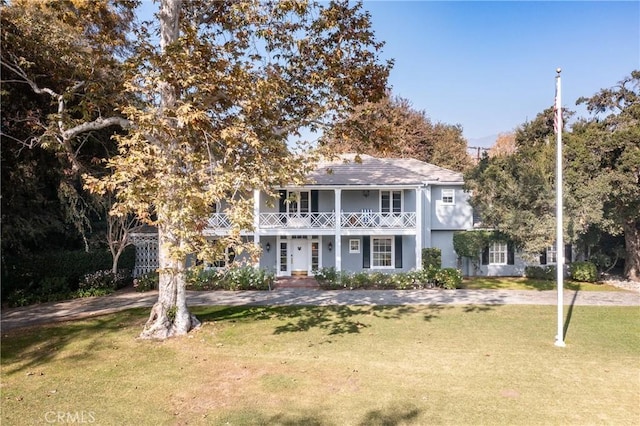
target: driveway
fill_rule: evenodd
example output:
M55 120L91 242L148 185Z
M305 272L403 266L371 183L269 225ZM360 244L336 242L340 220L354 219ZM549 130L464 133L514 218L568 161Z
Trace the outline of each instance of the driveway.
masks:
M237 306L290 306L315 305L319 306L338 305L458 305L555 305L557 301L557 291L479 290L442 290L438 289L422 290L354 290L322 291L324 290L287 288L270 291L213 291L203 292L187 291L188 306L232 305ZM24 307L3 309L0 323L2 332L18 328L98 316L127 309L141 307L151 307L157 299L157 292L138 293L129 288L104 297L95 297L40 304ZM585 292L564 290L564 305L585 306L640 306L640 293L628 291L610 292Z

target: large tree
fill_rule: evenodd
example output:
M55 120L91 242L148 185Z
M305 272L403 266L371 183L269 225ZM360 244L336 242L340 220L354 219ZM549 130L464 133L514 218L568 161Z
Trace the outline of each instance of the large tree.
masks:
M462 134L462 128L458 125L450 125L438 122L433 124L424 111L415 110L407 99L388 95L376 102L367 102L357 106L348 116L338 122L322 136L320 143L335 152L354 152L368 154L379 157L415 158L457 171L463 171L471 165L471 160L467 153L467 144Z
M497 230L509 236L524 253L532 257L553 243L555 238L555 194L554 190L555 148L553 133L553 109L549 108L538 115L535 119L520 126L515 133L515 148L511 154L486 156L472 169L465 174L465 185L472 195L470 202L481 215L483 225Z
M594 229L601 229L613 234L623 232L625 237L625 275L632 279L639 280L640 254L640 104L639 100L640 72L635 71L613 88L604 89L592 97L580 99L580 103L585 102L593 117L579 119L569 132L563 131L564 175L565 240L569 241L590 240ZM537 116L535 120L519 127L515 134L516 147L514 153L484 159L465 176L467 188L472 192L471 204L479 210L485 226L497 229L508 235L519 247L532 256L555 241L555 138L553 126L553 109L549 108Z
M82 0L45 1L14 0L1 5L2 47L0 59L2 70L3 206L8 203L16 204L33 190L28 185L44 187L47 191L35 191L34 199L41 196L44 202L31 206L30 217L52 218L60 206L63 221L73 224L88 248L86 232L90 227L91 214L100 210L101 202L82 190L80 173L104 169L94 159L107 157L114 147L109 137L128 122L116 111L122 101L124 70L121 58L128 54L130 45L127 36L134 18L135 1L123 0L86 1ZM3 248L6 236L11 241L31 235L41 238L49 232L46 220L28 222L14 205L7 205L13 213L9 218L3 214Z
M127 83L127 90L137 99L121 109L131 123L130 132L119 137L120 154L111 160L113 175L100 181L90 179L89 185L96 191L115 190L119 199L112 213L123 214L133 211L158 228L160 273L159 296L141 336L149 338L163 338L186 333L199 323L188 309L185 296L186 256L194 252L201 258L215 259L230 244L237 253L245 251L254 256L259 248L241 239L241 231L253 229L252 211L254 191L261 190L271 195L274 186L301 183L312 158L291 154L287 141L302 128L320 128L354 105L383 97L390 64L379 64L377 52L383 44L375 41L370 26L370 16L362 11L361 4L349 5L347 1L322 4L305 1L199 1L161 0L157 16L160 44L154 43L155 28L152 22L140 28L138 54L130 64L136 75ZM211 205L224 200L233 226L230 235L211 244L203 234Z
M624 274L631 279L640 281L640 70L635 70L614 87L602 90L588 98L580 98L577 103L585 103L592 117L578 121L573 127L567 150L568 174L571 189L582 206L596 212L590 216L590 224L595 225L614 234L624 233L626 255Z

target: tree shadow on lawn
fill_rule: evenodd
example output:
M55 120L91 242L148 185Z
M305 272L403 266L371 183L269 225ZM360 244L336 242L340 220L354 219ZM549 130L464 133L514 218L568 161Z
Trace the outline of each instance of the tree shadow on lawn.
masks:
M269 320L285 321L285 324L275 326L273 334L304 332L313 329L327 330L329 335L348 334L355 334L372 325L366 323L367 318L373 316L379 318L393 320L401 319L403 316L418 313L423 313L423 320L428 322L437 319L444 310L453 309L452 305L431 304L425 305L384 306L380 305L330 306L280 306L274 307L240 306L200 308L196 315L202 322L231 321L241 320L246 321ZM462 309L465 313L490 311L496 306L482 305L467 305Z
M137 308L103 316L33 327L16 329L3 333L3 341L0 350L0 359L8 374L24 371L34 370L51 361L67 346L80 340L87 340L87 344L79 352L72 354L65 354L66 359L87 360L94 356L95 351L115 344L107 335L128 327L137 327L139 322L141 328L149 308Z
M289 412L268 416L258 412L244 413L239 416L236 413L222 420L227 420L227 424L239 424L243 423L276 425L285 426L296 426L300 425L311 426L321 426L336 425L335 420L330 418L330 416L323 413L295 413ZM379 409L374 409L367 412L359 422L355 423L359 426L393 426L403 424L411 424L416 422L422 411L414 405L409 403L392 403L386 407Z

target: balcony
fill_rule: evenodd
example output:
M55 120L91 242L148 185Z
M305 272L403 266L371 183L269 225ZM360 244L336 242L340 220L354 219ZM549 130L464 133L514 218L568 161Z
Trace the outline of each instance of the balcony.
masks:
M316 213L259 213L259 227L263 230L335 230L337 215L333 212L318 212ZM367 211L359 212L343 212L339 213L341 228L350 230L367 229L416 229L416 212L390 213L383 213ZM230 221L226 214L216 213L211 216L208 221L208 227L213 230L225 230L231 227Z

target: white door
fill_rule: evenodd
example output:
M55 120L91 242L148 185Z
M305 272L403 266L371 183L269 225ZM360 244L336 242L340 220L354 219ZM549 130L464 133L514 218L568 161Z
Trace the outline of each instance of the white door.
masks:
M307 275L309 268L309 241L305 238L297 238L293 237L290 241L291 264L292 262L291 271L292 275Z

